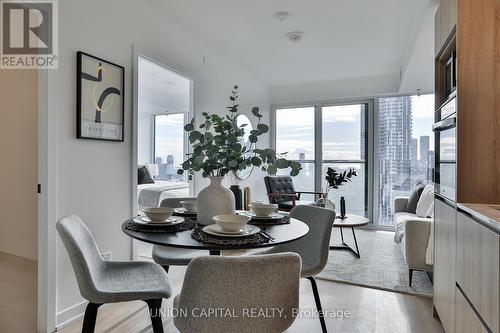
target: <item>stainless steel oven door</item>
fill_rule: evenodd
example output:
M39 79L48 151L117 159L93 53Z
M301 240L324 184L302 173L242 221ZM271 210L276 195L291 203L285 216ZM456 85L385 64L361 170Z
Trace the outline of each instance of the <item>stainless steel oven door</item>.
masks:
M451 117L436 124L433 129L437 132L438 148L438 152L436 170L436 186L435 190L437 194L453 201L456 200L456 125L455 117Z

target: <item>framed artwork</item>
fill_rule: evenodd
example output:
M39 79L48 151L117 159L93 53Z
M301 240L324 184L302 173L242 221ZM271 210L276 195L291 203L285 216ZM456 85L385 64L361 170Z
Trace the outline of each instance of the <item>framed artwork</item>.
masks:
M77 54L77 138L81 138L123 142L124 140L124 67L118 65L80 51Z

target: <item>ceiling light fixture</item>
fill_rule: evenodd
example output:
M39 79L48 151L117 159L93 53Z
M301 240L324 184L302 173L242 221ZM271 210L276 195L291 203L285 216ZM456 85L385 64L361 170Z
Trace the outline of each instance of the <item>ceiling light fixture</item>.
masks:
M291 31L293 32L288 32L286 35L291 42L296 42L294 43L301 41L302 37L303 39L304 33L301 31Z
M284 11L280 11L278 12L277 12L273 15L275 19L279 21L279 22L283 22L289 18L290 14L289 12Z

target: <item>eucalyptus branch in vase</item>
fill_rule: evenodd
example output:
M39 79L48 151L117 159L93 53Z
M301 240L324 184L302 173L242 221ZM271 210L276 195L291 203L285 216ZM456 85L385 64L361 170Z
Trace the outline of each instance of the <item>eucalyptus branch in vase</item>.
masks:
M325 200L328 196L329 192L333 189L337 189L343 185L344 183L351 182L353 177L357 176L356 171L352 168L348 169L343 172L338 172L334 168L328 167L326 176L325 177L327 184L323 195Z
M195 129L194 117L183 129L189 133L189 141L192 145L194 152L187 154L187 158L182 164L182 169L178 169L178 174L188 173L192 175L197 172L201 172L203 177L223 177L232 171L242 170L251 166L259 167L268 174L275 175L279 169L290 169L290 176L297 176L302 168L301 163L294 161L288 161L285 154L277 154L274 149L257 149L255 145L261 136L269 132L269 126L261 121L263 117L258 107L253 107L251 113L257 120L257 128L250 131L249 140L254 145L250 148L241 145L240 139L244 137L246 124L238 126L235 118L239 115L238 92L238 86L234 85L230 97L231 105L227 107L228 114L224 116L214 113L202 112L203 122Z

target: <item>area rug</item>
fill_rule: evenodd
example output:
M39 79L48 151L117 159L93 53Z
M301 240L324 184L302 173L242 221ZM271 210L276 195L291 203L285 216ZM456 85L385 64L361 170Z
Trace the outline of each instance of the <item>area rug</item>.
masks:
M390 232L356 229L356 236L360 252L361 258L357 258L351 251L337 250L331 250L328 262L324 270L316 278L382 290L428 297L432 297L433 287L430 279L426 273L417 271L413 272L412 287L408 286L408 268L406 264L399 244L393 242L394 233ZM354 248L354 242L351 229L344 229L344 240ZM334 228L331 243L340 243L340 232L338 228Z

